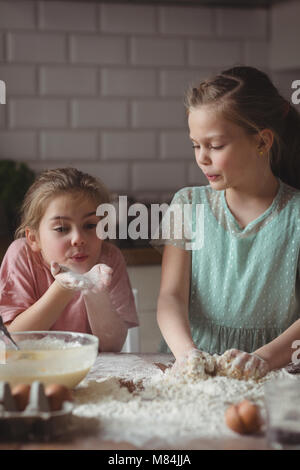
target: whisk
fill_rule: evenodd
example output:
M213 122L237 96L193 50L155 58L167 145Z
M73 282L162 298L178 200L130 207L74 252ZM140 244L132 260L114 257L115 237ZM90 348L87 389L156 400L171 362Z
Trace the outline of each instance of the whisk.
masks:
M0 316L0 333L1 331L10 342L13 346L15 350L20 350L20 348L17 344L13 339L7 329L3 322L2 316Z

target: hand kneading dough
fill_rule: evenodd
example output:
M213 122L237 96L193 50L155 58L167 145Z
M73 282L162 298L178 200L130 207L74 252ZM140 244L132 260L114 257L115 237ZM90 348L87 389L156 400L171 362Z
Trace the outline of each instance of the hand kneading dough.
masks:
M258 380L262 377L259 371L255 369L252 371L248 369L242 370L236 367L235 358L230 357L230 351L226 351L223 355L218 357L217 364L217 375L225 376L240 380L250 380L248 379Z
M177 363L170 369L165 371L165 373L168 378L173 378L177 381L184 382L195 382L201 379L206 379L211 376L215 375L216 367L216 355L213 356L203 351L197 350L193 350L182 363L178 364Z
M233 364L233 358L229 358L229 357L228 355L227 357L225 352L223 355L218 357L217 368L217 375L226 376L240 380L245 378L243 376L243 371L240 370L235 368Z
M216 354L212 355L203 351L197 350L192 350L182 363L175 363L173 367L165 371L166 378L171 379L185 383L198 381L200 379L206 379L213 376L225 376L240 380L247 380L251 379L258 380L260 377L255 373L245 376L242 370L237 369L234 365L234 359L225 353L221 356Z

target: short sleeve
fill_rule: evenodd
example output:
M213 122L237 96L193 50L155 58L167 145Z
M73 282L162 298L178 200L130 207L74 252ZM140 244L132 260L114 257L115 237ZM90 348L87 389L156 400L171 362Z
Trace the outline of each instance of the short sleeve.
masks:
M112 280L110 287L110 297L114 308L129 328L135 327L139 325L135 302L131 285L127 271L125 260L119 248L109 243L105 242L105 253L103 258L101 255L101 261L109 266L113 269Z
M37 296L34 287L34 282L26 254L26 248L17 240L10 245L2 262L0 272L0 314L4 322L12 321L16 316L24 311L37 301Z
M201 215L201 204L195 204L193 200L193 192L192 188L184 188L175 194L169 206L165 203L161 221L152 228L152 234L151 245L160 251L163 246L168 245L172 245L188 251L202 247L203 228L201 222L202 218ZM151 216L153 220L153 214Z

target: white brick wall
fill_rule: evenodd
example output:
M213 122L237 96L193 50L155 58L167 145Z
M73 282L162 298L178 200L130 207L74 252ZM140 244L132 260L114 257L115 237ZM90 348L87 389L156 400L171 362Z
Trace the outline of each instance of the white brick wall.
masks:
M170 38L158 38L154 36L150 37L133 37L130 44L131 58L132 63L136 65L167 66L173 66L184 65L184 44L182 40Z
M34 1L1 1L0 6L0 29L31 29L35 27L35 6Z
M145 96L155 97L157 86L156 72L152 70L133 68L128 69L124 68L114 68L110 69L106 68L101 71L101 91L104 96L140 97L138 96L147 97Z
M6 107L4 105L0 105L0 129L5 127L6 119ZM1 156L4 155L5 155L5 153L1 151Z
M178 101L170 101L172 100L164 101L160 100L142 101L143 100L133 102L132 107L132 123L135 128L176 128L181 129L184 125L184 112L182 104Z
M208 69L204 69L198 68L194 69L192 68L186 67L183 69L174 68L170 69L161 69L159 77L159 92L161 96L166 97L183 97L186 90L192 85L197 83L208 76L211 75L212 71Z
M287 4L281 3L273 7L271 14L271 21L272 31L270 53L270 63L275 70L294 69L300 68L299 59L300 55L299 50L299 46L300 34L299 27L300 5L298 0L293 0Z
M96 95L98 90L98 74L96 69L91 67L82 68L69 66L55 67L45 66L47 67L41 67L39 75L40 91L42 95L76 96L87 95Z
M187 128L186 131L165 131L161 133L160 138L160 154L161 158L166 159L182 159L185 157L189 157L189 159L192 159L194 150L192 149L192 145L190 140L188 136L189 134Z
M217 34L222 37L235 38L267 38L267 19L268 17L267 10L257 9L250 10L246 9L240 9L227 8L225 9L216 9L217 23Z
M41 133L41 157L45 160L65 160L74 159L78 160L89 159L93 160L97 158L98 152L98 137L97 132L69 131L61 131L55 132L49 131Z
M7 54L9 62L20 63L62 63L66 58L66 38L62 35L54 33L49 34L45 33L32 32L24 33L13 32L7 34Z
M97 12L96 5L88 2L74 3L70 6L69 2L58 1L60 2L38 2L38 7L39 11L38 22L39 27L43 30L62 31L95 31L97 26L97 20L96 16Z
M110 5L105 3L101 6L100 19L101 31L113 33L130 33L128 34L139 33L144 34L156 32L156 9L151 6L130 5L114 4Z
M185 36L198 35L202 36L209 35L213 35L214 31L213 20L214 12L212 9L204 8L186 8L182 7L159 7L159 32L176 35L187 35Z
M0 33L0 59L1 61L4 60L4 35Z
M188 168L188 185L193 186L202 185L207 184L206 179L202 172L199 172L199 168L194 160L189 163Z
M127 55L126 40L125 38L118 36L105 36L98 34L93 35L75 35L70 38L70 49L71 61L75 63L99 65L106 65L125 64Z
M1 150L5 158L17 160L31 160L36 158L38 153L37 137L36 132L28 131L1 131L0 134Z
M8 102L9 118L9 124L11 128L19 129L28 128L34 129L52 128L59 128L67 126L67 104L65 100L52 99L52 100L33 98L15 98L17 99L12 99Z
M218 67L227 67L242 62L241 46L241 42L236 40L228 40L226 39L221 41L216 39L204 39L202 40L190 40L188 43L188 62L191 66Z
M179 188L184 186L186 180L185 173L184 163L172 163L174 162L166 163L156 163L152 162L150 163L137 163L133 164L132 173L132 187L134 191L159 191L163 188L171 191L174 186Z
M5 81L7 90L7 96L16 95L35 95L37 92L37 79L36 72L34 66L22 65L14 65L12 64L4 65L0 64L0 71L1 79Z
M157 157L156 152L156 137L154 131L135 131L109 132L104 131L102 134L102 138L101 157L106 160L117 159L123 160L132 159L154 159Z
M81 100L75 100L72 104L72 125L77 128L87 128L91 127L98 128L106 128L110 127L117 128L124 128L128 125L127 121L128 111L128 105L126 101L122 100L107 100L83 99Z
M269 66L269 46L268 42L259 40L255 41L245 41L244 46L244 53L245 61L248 65L256 67L267 70Z
M165 199L181 187L190 184L206 183L193 161L193 153L188 137L186 117L183 103L184 93L188 86L221 69L239 63L247 63L268 69L270 31L269 26L270 12L263 9L229 9L201 7L179 7L162 5L74 1L51 1L31 0L17 1L0 0L0 78L7 83L7 105L0 105L0 158L13 158L27 161L30 166L38 171L44 168L71 164L101 177L112 190L140 197L151 194Z

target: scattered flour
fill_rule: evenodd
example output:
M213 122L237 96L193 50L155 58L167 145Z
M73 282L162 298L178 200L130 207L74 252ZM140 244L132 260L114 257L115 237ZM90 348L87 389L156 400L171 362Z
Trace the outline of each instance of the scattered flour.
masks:
M102 439L118 442L125 441L142 448L153 448L156 444L160 447L182 445L186 442L199 438L220 438L236 436L225 424L224 413L228 406L247 398L260 406L263 418L265 417L264 398L264 383L272 378L285 377L296 378L283 370L272 372L259 381L250 380L246 381L222 376L207 376L198 380L185 381L171 380L168 372L164 373L154 364L141 359L136 356L123 354L119 356L107 354L104 361L100 355L97 360L97 371L101 370L101 379L94 377L92 371L87 378L74 392L74 415L78 418L93 418L99 421ZM122 384L129 380L131 392L124 386L120 386L120 378Z

